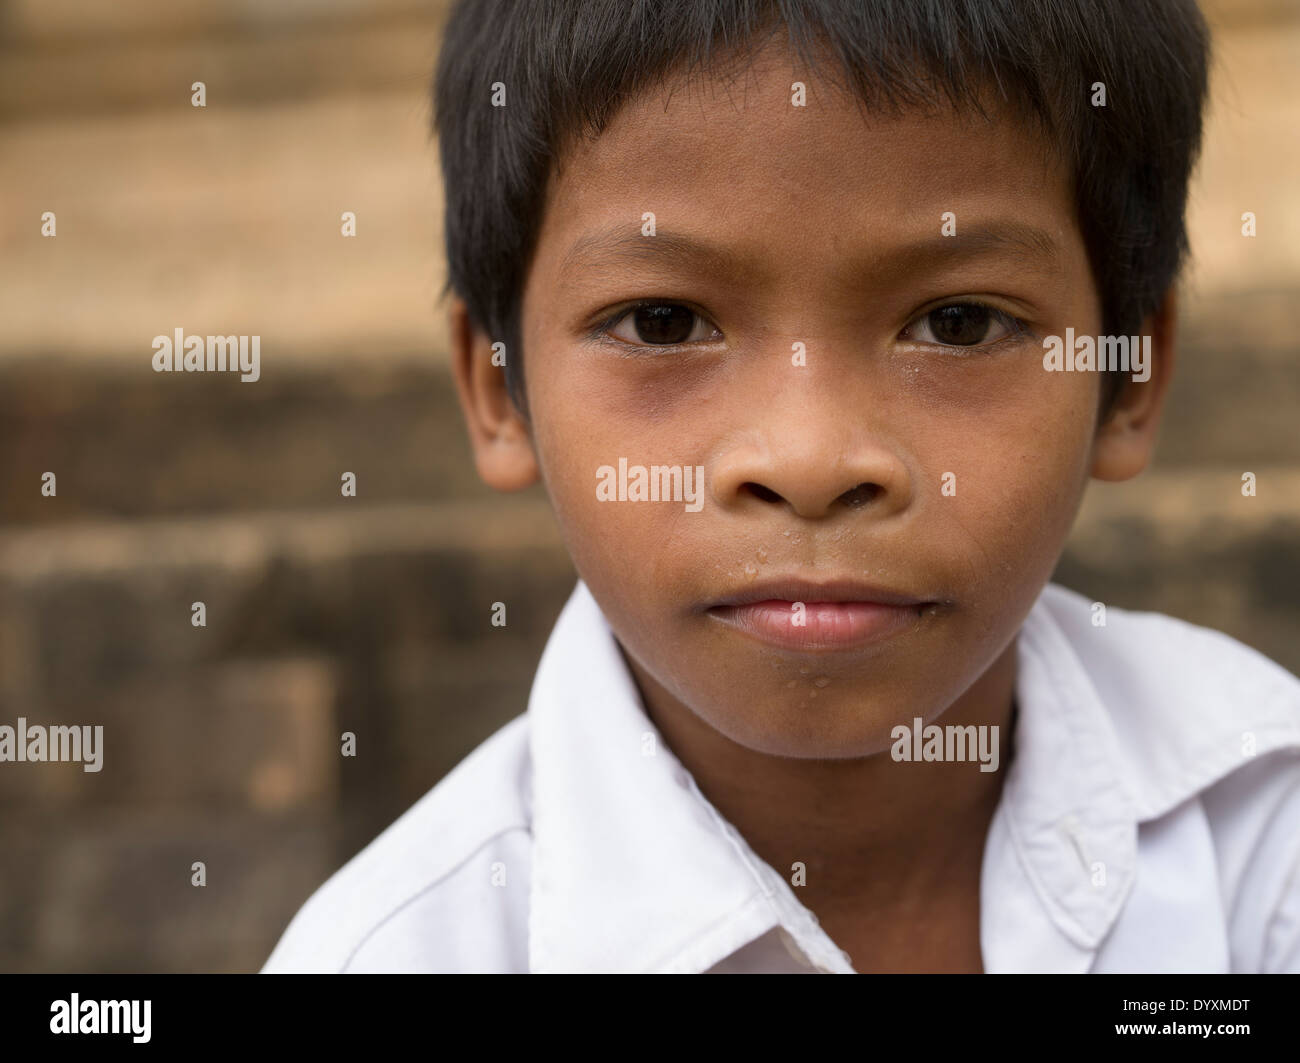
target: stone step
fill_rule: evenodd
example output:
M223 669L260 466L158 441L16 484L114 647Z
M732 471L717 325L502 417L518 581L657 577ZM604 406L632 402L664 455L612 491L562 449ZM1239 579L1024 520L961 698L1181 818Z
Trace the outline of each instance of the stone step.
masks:
M35 644L12 635L0 669L0 693L19 701L32 692L71 697L90 694L101 679L155 668L190 669L232 657L290 655L315 645L329 652L366 655L381 647L467 645L486 635L543 636L554 617L530 606L536 598L568 593L573 570L561 546L548 506L536 500L511 498L489 503L378 506L349 513L336 510L167 521L122 522L0 534L0 616ZM507 602L506 628L491 626L491 604ZM207 627L192 626L192 602L205 603Z
M86 520L328 506L363 508L394 501L488 496L491 492L477 482L459 409L445 368L353 367L312 374L268 374L254 384L219 375L74 371L65 366L53 369L9 367L0 386L0 511L6 524L55 523ZM59 492L53 499L40 495L41 476L54 470ZM356 498L341 496L342 473L357 475Z
M1242 471L1261 465L1300 464L1300 348L1288 323L1294 315L1296 291L1279 289L1201 297L1180 320L1174 378L1167 401L1157 458L1157 468L1195 471L1202 468L1240 465Z
M94 696L60 697L57 691L41 690L26 698L0 698L5 713L0 723L28 729L67 726L99 730L92 763L6 762L0 774L0 798L17 805L26 802L49 809L75 809L78 805L192 804L214 809L224 807L271 813L332 808L337 804L339 775L338 678L336 666L326 658L259 658L234 659L181 671L163 661L128 676L101 675ZM27 631L29 641L44 642L47 632Z
M1233 635L1300 675L1300 551L1300 471L1293 466L1257 466L1247 471L1237 467L1214 467L1160 475L1148 474L1122 484L1091 484L1066 551L1054 579L1108 604L1165 613ZM1256 473L1255 496L1242 495L1242 471Z
M0 796L61 808L89 801L123 804L191 801L275 811L352 800L374 810L370 826L399 813L492 731L525 709L536 661L575 577L546 505L535 499L508 498L488 503L446 503L167 521L118 522L0 534L0 723L102 725L105 767L97 774L69 764L22 764L0 774ZM340 736L345 730L357 735L358 757L340 757ZM206 607L206 627L190 623L196 600ZM492 624L495 602L505 603L505 626Z
M281 816L199 807L140 806L125 812L91 806L49 816L29 808L7 811L0 832L5 859L0 877L0 967L9 972L54 973L88 972L233 973L258 971L298 905L344 861L338 836L345 817L319 811ZM205 864L206 886L192 885L194 862Z
M195 80L206 83L209 106L228 107L292 97L402 89L431 77L441 26L449 6L447 0L336 0L323 4L189 2L176 4L150 1L108 5L82 0L52 4L23 0L4 7L0 51L0 121L55 118L144 108L189 107L190 87Z

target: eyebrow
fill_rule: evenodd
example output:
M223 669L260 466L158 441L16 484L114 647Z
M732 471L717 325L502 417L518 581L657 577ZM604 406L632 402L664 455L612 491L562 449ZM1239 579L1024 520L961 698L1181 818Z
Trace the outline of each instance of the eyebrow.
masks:
M591 269L607 265L642 263L651 265L678 262L689 262L725 270L734 270L735 264L721 247L683 233L658 230L654 236L642 236L640 229L618 226L587 233L576 240L566 253L560 264L560 272L565 273L577 268Z
M956 234L944 237L937 226L933 236L888 248L868 251L860 263L865 269L868 263L892 272L915 268L935 259L962 260L999 253L1046 266L1054 272L1060 271L1061 247L1047 231L1014 219L965 224L958 218ZM643 236L638 228L619 226L589 232L575 240L560 262L560 273L637 263L654 266L689 265L719 273L735 274L740 263L722 247L685 233L660 230L653 236Z

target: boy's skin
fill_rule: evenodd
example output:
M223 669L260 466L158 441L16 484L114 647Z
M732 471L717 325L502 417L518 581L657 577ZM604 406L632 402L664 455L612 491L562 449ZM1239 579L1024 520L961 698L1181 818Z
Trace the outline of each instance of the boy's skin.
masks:
M685 85L636 97L599 138L570 146L553 174L524 294L521 329L531 426L510 405L486 335L470 327L463 302L452 303L453 366L481 478L502 491L544 480L571 556L618 638L649 715L706 796L765 860L784 875L797 860L808 868L797 894L859 971L980 971L979 881L985 838L1011 758L1016 633L1059 558L1089 476L1120 481L1140 473L1150 456L1172 365L1172 295L1145 325L1155 356L1149 381L1126 384L1105 425L1097 427L1101 374L1044 371L1042 336L1099 333L1101 312L1064 166L1051 161L1045 139L1000 113L992 123L946 110L908 110L893 118L863 112L770 44L740 81ZM778 574L820 582L844 576L938 603L892 634L853 648L789 650L759 640L706 612L721 597ZM999 726L1001 770L964 763L899 763L890 758L891 729L917 716L929 722ZM597 501L596 468L627 462L705 466L705 505ZM959 297L978 297L1027 322L1029 333L973 352L938 346L911 322ZM629 315L601 342L585 335L633 299L683 302L703 316L685 347L630 353L638 340ZM566 259L578 239L609 226L640 241L640 256ZM1055 245L1049 254L975 238L983 227L1040 229ZM669 259L666 233L708 239L727 260ZM792 81L808 84L808 106L791 106ZM639 235L644 211L655 212L657 236ZM957 237L940 236L945 211L956 213ZM806 366L792 365L793 343L806 345ZM946 472L955 473L956 495L940 493Z

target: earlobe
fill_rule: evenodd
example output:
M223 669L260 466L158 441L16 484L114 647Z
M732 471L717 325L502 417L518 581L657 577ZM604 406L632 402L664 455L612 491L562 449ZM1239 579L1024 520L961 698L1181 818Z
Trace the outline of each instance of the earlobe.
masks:
M1150 373L1145 379L1133 379L1134 374L1126 374L1109 412L1098 428L1094 442L1091 476L1099 480L1118 481L1130 479L1144 470L1152 458L1175 359L1176 296L1171 288L1158 310L1144 321L1139 339L1145 356L1148 341L1150 354L1145 367Z
M503 491L516 491L530 486L538 480L539 469L528 426L507 393L504 368L493 364L491 339L473 324L463 299L453 298L449 314L450 358L459 400L480 478L491 487Z

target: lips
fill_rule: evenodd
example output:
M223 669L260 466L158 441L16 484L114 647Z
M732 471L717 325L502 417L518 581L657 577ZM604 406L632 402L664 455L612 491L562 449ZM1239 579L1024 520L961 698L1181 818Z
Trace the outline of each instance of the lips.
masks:
M812 581L795 578L765 580L718 599L705 610L709 616L749 636L782 648L809 651L855 648L886 640L916 626L936 600L850 580Z

